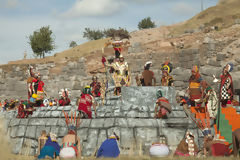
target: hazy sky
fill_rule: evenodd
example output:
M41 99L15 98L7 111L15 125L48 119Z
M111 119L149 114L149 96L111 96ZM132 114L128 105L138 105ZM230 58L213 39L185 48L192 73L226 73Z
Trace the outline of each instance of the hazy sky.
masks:
M79 44L88 41L81 36L85 28L88 27L92 29L117 28L121 27L131 31L137 30L137 25L140 20L149 16L154 20L157 25L167 25L183 21L188 19L201 11L201 0L0 0L0 64L5 63L11 60L15 60L22 59L24 51L27 51L28 58L33 57L31 48L28 42L28 36L41 27L49 25L54 34L57 48L50 55L64 50L69 48L69 43L73 40ZM204 9L217 4L218 0L202 0L204 5Z

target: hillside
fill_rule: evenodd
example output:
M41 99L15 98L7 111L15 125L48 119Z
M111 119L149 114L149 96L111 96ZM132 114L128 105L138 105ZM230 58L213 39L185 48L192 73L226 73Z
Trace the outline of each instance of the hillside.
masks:
M240 1L238 0L220 0L220 1L216 6L212 7L209 8L198 14L192 18L181 25L173 28L171 34L176 35L182 34L188 31L194 30L198 30L201 26L205 27L218 26L220 30L221 29L229 27L236 23L236 21L239 21L240 17L240 11L239 7L240 5Z

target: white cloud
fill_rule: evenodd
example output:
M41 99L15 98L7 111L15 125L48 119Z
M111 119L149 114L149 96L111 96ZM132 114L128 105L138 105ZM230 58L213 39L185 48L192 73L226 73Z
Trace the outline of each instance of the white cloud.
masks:
M187 15L192 14L196 12L196 8L195 8L188 3L180 2L178 3L177 3L172 7L172 11L176 13L177 14L183 15Z
M87 16L103 16L110 15L116 13L122 9L123 6L124 8L125 3L115 0L77 0L73 7L69 9L69 10L62 14L63 17L67 17L68 18L72 17Z

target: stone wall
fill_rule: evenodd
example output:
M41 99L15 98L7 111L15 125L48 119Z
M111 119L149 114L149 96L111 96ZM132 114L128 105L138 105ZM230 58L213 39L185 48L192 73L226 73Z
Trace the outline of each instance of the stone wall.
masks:
M191 69L193 65L198 65L200 68L200 72L204 79L208 81L217 90L217 85L212 83L212 74L219 76L222 70L222 68L228 61L233 62L234 68L232 74L234 82L234 88L240 88L240 83L238 79L240 78L240 59L231 59L230 53L221 53L217 51L218 45L222 45L211 42L207 42L202 47L195 49L191 49L177 50L173 53L148 53L150 54L142 53L130 53L124 57L129 64L131 72L132 86L136 86L135 76L142 73L144 64L148 61L152 60L153 64L152 69L157 80L157 85L160 85L161 71L161 64L165 61L165 57L169 57L174 66L173 72L172 73L176 90L185 90L188 85L188 80L191 74ZM37 71L43 75L42 79L44 81L46 90L49 96L54 97L58 96L58 91L62 88L70 88L72 92L72 98L79 96L81 87L90 84L92 76L87 71L86 61L83 57L76 61L66 61L56 64L52 62L45 64L33 64ZM25 99L27 96L26 75L27 65L9 65L7 66L0 66L0 99L9 98L21 98ZM100 78L106 76L103 74L96 74Z
M195 125L186 115L182 108L176 103L175 96L175 89L171 87L128 87L123 89L123 96L119 97L111 96L107 97L107 103L103 106L99 105L97 108L97 116L93 119L84 119L83 122L77 132L81 139L81 143L84 156L91 156L94 152L104 140L114 132L116 132L120 137L120 146L123 154L128 154L130 149L135 145L139 148L138 146L142 146L141 152L147 154L150 146L153 142L157 142L162 134L166 135L171 150L174 151L177 145L184 135L187 130L192 131L196 137L197 144L202 145L202 135ZM4 112L0 114L5 115L6 130L14 145L13 152L16 154L25 154L26 151L29 151L30 155L35 155L38 143L37 139L42 129L57 134L59 143L61 143L61 139L67 132L64 116L62 110L69 112L76 109L76 106L72 105L73 106L59 107L47 107L39 108L34 112L32 116L26 119L16 119L16 111ZM169 99L173 110L168 119L153 119L156 96L156 90L161 88L165 97Z

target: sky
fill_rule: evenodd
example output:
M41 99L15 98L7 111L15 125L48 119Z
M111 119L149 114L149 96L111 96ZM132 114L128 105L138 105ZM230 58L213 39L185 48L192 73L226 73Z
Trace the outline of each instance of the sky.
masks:
M201 0L0 0L0 64L4 64L10 61L22 59L25 51L27 52L27 58L33 58L33 54L28 37L36 30L49 25L54 34L56 49L47 55L52 55L58 52L68 49L71 41L76 41L78 45L87 41L83 36L84 28L98 29L113 28L123 27L129 31L138 30L137 25L143 18L150 17L155 22L157 26L164 25L169 25L187 20L201 11ZM218 0L202 0L204 9L214 6L218 3Z

